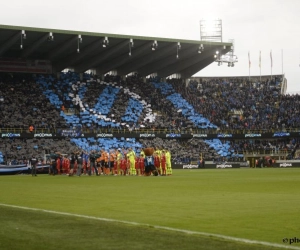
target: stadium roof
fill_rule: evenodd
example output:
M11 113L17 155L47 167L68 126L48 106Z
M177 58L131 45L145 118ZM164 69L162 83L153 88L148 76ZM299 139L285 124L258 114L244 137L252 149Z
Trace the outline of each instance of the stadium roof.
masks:
M145 76L154 73L162 77L167 77L176 73L181 74L181 78L188 78L215 61L214 56L217 50L222 54L224 54L230 51L232 44L215 42L165 38L124 35L62 30L39 28L15 26L0 25L0 58L17 58L33 60L46 60L50 62L52 66L53 73L62 71L66 68L72 68L78 73L86 71L90 69L95 69L97 74L104 74L112 70L116 70L119 75L126 75L132 72L138 72L140 75ZM103 45L103 40L107 37L109 43L105 48ZM199 54L198 52L200 44L203 44L204 50ZM157 41L157 48L152 51L153 41ZM26 35L26 40L22 34L23 30ZM49 39L52 32L53 40ZM81 36L83 42L80 42L79 35ZM134 41L132 47L130 41ZM180 50L177 43L180 43ZM131 49L131 57L129 55ZM23 48L20 48L21 43Z

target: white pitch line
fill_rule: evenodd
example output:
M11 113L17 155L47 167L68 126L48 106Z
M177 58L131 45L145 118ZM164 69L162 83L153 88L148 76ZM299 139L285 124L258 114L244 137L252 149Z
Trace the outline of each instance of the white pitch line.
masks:
M229 236L218 234L202 232L187 230L168 227L148 224L128 221L119 220L92 216L76 214L69 213L42 209L19 206L7 204L0 203L0 206L2 206L20 209L49 213L53 214L70 216L83 218L96 220L110 222L120 223L132 225L141 226L151 227L157 229L161 229L170 231L179 232L187 234L198 235L209 237L213 237L242 243L250 244L254 244L266 246L279 248L286 249L291 249L300 250L300 247L280 244L268 242L253 240L246 239Z

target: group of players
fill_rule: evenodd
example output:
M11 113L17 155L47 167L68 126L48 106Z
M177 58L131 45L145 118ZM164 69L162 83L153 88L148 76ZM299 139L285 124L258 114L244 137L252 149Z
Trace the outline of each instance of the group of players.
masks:
M145 156L143 149L142 149L138 157L132 147L127 150L121 150L121 149L106 151L103 148L100 152L92 151L89 153L85 151L81 151L73 152L70 156L59 153L55 153L50 156L52 160L49 174L65 174L69 176L78 175L76 176L85 175L135 175L140 176L147 175L151 175L156 172L159 175L165 176L172 174L171 159L171 154L169 150L156 148L153 155L149 161L149 156Z

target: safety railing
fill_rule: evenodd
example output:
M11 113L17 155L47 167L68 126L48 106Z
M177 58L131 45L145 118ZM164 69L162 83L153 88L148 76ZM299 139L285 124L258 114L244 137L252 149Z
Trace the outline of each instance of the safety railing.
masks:
M300 132L300 128L294 128L281 130L279 129L262 129L256 130L250 129L249 130L243 129L244 130L236 129L228 129L224 130L220 129L219 130L215 129L208 129L186 128L181 128L180 130L176 129L162 128L156 129L158 128L141 128L137 129L119 128L85 128L81 128L81 133L159 133L163 133L186 134L260 134L264 133L287 132ZM36 128L31 132L29 130L29 128L19 128L5 127L0 129L0 133L51 133L55 133L67 129L73 129L71 128Z

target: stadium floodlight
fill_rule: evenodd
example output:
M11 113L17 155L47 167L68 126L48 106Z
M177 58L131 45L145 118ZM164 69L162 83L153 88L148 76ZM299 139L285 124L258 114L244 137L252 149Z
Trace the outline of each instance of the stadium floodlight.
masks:
M158 45L157 40L154 40L153 44L151 46L152 51L155 51L158 47Z
M78 38L79 43L82 43L82 38L80 34L79 33Z
M198 53L200 54L204 51L204 47L203 44L200 44L199 48L198 49Z
M22 30L21 33L23 39L25 40L26 39L26 35L25 30Z
M129 56L133 55L131 54L131 50L134 46L134 43L132 37L129 41Z
M49 32L48 41L54 41L54 37L52 32Z
M131 38L129 43L131 47L134 47L134 43L132 38Z
M106 36L103 40L102 45L105 49L109 44L108 36L107 38Z
M26 35L25 30L21 30L21 40L20 49L23 49L23 39L26 39Z
M176 57L178 60L179 56L178 51L181 49L181 45L179 41L177 44L177 53Z
M82 38L80 34L79 33L77 40L78 47L77 48L77 53L80 53L80 43L82 43Z
M218 42L222 42L222 20L218 19L216 20L200 20L200 40L203 41Z

